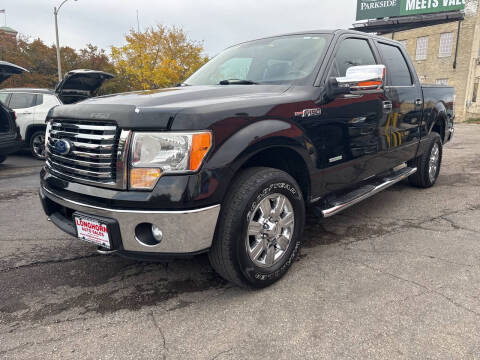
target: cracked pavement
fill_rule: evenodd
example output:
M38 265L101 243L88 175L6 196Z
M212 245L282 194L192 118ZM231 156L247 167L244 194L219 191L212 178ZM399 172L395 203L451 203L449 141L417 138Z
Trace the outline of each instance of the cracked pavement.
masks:
M266 289L254 292L240 289L224 281L213 272L206 256L157 264L135 262L118 257L96 255L95 248L62 233L46 220L37 197L39 163L25 155L12 156L0 168L0 359L68 359L72 358L119 359L161 358L166 359L224 359L413 358L480 358L480 160L480 125L459 124L453 141L445 148L442 172L435 187L423 190L401 183L329 219L319 219L310 214L305 232L305 243L299 258L281 281Z

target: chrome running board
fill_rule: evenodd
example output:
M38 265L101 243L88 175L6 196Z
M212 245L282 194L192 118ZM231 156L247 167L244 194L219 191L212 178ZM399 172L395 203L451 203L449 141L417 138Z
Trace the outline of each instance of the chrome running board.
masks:
M327 204L326 208L321 209L322 216L326 218L334 215L366 199L395 184L410 176L416 172L417 168L405 167L392 173L375 183L366 185L352 191L336 199L332 202Z

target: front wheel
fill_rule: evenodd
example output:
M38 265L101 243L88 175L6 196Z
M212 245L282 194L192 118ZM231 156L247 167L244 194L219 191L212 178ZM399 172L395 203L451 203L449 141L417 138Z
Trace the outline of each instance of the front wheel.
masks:
M277 169L257 167L246 169L238 176L224 202L221 212L213 245L209 254L210 261L214 269L224 278L242 287L261 288L268 286L281 278L290 267L300 249L305 219L305 203L300 188L294 179L288 174Z
M37 159L44 160L46 156L45 139L45 130L41 131L37 131L33 133L30 139L30 149L33 156Z

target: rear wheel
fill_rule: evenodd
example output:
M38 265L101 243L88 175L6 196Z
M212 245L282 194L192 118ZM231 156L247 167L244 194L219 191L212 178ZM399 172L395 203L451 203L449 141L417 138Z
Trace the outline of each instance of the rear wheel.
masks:
M248 169L242 172L232 186L232 190L224 201L215 238L209 256L213 268L224 278L240 286L255 288L260 288L268 286L282 277L290 267L300 248L305 218L305 205L301 191L295 180L285 172L276 169L256 167Z
M30 139L30 148L32 155L36 158L41 160L45 159L46 155L45 142L45 130L41 131L37 131L33 133Z
M432 139L426 151L420 156L412 160L407 164L411 167L417 167L417 172L409 177L409 182L416 187L427 188L434 185L440 172L442 157L442 151L443 151L441 138L439 134L435 132L432 132Z

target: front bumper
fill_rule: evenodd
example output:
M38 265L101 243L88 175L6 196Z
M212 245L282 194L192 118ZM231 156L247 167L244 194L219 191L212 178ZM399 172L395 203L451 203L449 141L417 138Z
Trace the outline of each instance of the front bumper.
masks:
M58 227L71 235L77 236L72 217L73 212L80 212L84 214L108 219L112 223L113 233L113 250L118 250L122 252L158 254L192 254L204 251L211 247L216 225L220 210L220 205L216 205L194 210L160 211L123 209L116 209L91 205L63 197L56 194L42 185L40 189L40 196L45 212ZM148 245L141 242L135 237L135 228L142 223L151 223L157 225L163 232L163 239L158 245Z

